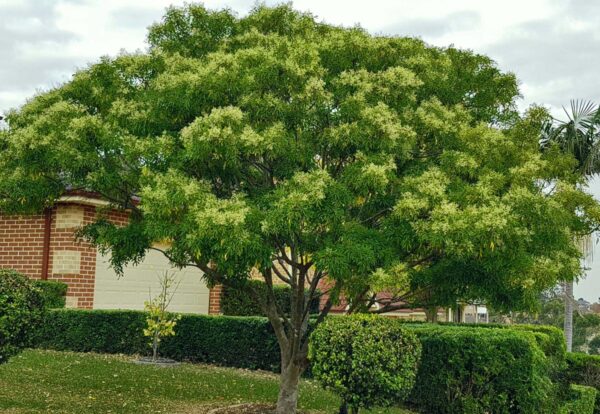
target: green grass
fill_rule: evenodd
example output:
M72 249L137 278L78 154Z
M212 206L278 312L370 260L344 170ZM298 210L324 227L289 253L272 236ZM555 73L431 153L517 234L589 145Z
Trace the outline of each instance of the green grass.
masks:
M132 364L132 358L111 355L89 354L34 350L28 350L0 367L0 412L12 414L37 413L120 413L178 413L183 414L204 413L207 407L247 402L272 403L277 399L277 376L269 373L201 365L183 364L176 367L164 368ZM300 407L311 413L335 413L339 401L334 395L321 389L316 382L306 380L301 383ZM369 413L411 414L410 412L400 409L381 409Z

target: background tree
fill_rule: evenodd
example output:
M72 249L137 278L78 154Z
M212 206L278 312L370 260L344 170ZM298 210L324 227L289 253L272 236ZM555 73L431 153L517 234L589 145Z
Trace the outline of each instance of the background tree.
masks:
M524 308L536 300L539 292L578 273L580 253L573 241L572 229L593 226L600 215L596 201L576 187L571 158L557 151L542 158L537 145L544 112L536 109L520 120L513 103L519 92L514 75L502 73L488 57L452 48L433 48L416 39L371 35L359 28L341 28L317 22L311 15L293 11L289 6L258 7L241 19L227 10L211 11L197 5L169 9L161 22L150 27L148 52L106 58L75 74L70 82L36 97L7 116L9 128L0 133L0 212L35 212L52 204L70 188L92 191L131 213L129 226L117 228L102 216L80 233L111 255L111 263L118 272L127 263L138 263L157 241L171 246L163 252L174 265L200 267L209 284L237 284L259 269L268 287L261 304L275 331L281 350L281 383L276 412L290 414L296 411L299 378L307 364L309 303L324 293L328 298L315 322L319 324L342 295L354 306L369 307L380 300L380 312L417 305L436 306L477 298L501 307ZM293 290L286 310L278 306L272 290L277 279ZM317 286L326 279L328 287L318 293ZM555 185L552 191L541 191L549 183Z
M565 314L565 304L564 289L561 285L561 288L551 289L541 295L539 307L533 311L523 312L512 312L506 315L498 314L492 311L492 321L503 323L536 324L556 326L558 328L564 328ZM573 314L572 351L577 352L583 352L591 354L598 354L600 342L600 315L593 313L587 313L575 308Z
M581 101L571 101L571 108L570 112L565 109L566 121L554 119L545 124L542 132L541 147L545 150L553 146L558 147L561 151L573 155L577 162L574 168L575 173L580 175L583 181L581 185L587 185L590 179L600 172L600 113L596 105L591 102ZM564 284L564 302L565 306L564 329L568 351L572 350L573 334L573 309L575 300L573 296L573 280L566 280ZM597 230L597 227L584 227L575 234L585 255L590 258L591 252L591 230Z

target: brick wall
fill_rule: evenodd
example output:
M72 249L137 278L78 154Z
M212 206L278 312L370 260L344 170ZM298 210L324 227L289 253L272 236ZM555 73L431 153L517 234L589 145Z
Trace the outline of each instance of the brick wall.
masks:
M50 234L47 279L61 281L68 285L66 306L91 309L94 303L97 249L85 241L76 240L74 232L82 226L92 223L99 214L107 214L108 219L118 225L127 225L129 218L128 213L119 211L101 212L95 207L76 203L61 203L50 211ZM42 278L44 242L45 215L33 216L0 216L0 268L12 268L34 279ZM209 298L209 314L220 314L221 285L210 289Z
M96 207L77 204L60 204L51 211L51 232L50 237L48 271L48 280L61 281L68 284L67 299L67 306L91 309L93 304L96 264L96 248L89 243L75 239L74 232L79 228L94 221L97 216ZM45 219L43 215L34 216L0 216L0 268L12 268L32 278L40 279L42 271ZM125 225L129 219L126 212L112 211L107 218L119 225Z
M0 268L12 268L32 278L41 278L43 248L44 242L44 224L45 220L43 215L37 215L35 216L14 216L6 217L0 216Z
M209 294L209 309L208 314L212 315L216 315L221 314L221 301L222 289L223 289L222 285L217 285L210 289Z

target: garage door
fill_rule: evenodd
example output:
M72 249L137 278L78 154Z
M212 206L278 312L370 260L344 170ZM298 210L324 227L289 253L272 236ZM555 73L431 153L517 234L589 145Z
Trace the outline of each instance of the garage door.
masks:
M168 309L175 312L196 313L208 314L209 291L202 279L200 270L195 268L188 268L181 270L173 269L166 258L158 251L149 251L144 261L138 265L126 267L124 271L124 275L119 278L109 266L109 258L98 253L96 261L96 273L94 297L94 309L134 309L141 310L144 306L144 301L148 300L150 295L155 296L160 292L159 278L167 271L174 274L179 285Z

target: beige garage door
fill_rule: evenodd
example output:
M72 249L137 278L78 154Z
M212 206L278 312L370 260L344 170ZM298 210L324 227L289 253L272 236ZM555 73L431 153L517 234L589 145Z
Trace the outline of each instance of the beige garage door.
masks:
M179 285L174 295L169 309L175 312L196 313L208 314L209 291L202 279L200 270L193 268L188 268L181 270L173 269L166 258L158 251L149 251L144 261L136 266L130 266L125 269L123 276L119 278L109 266L108 258L103 256L98 253L96 263L96 274L94 298L94 309L134 309L141 310L144 306L144 301L148 300L150 294L155 296L160 292L159 278L166 271L173 273L177 279Z

